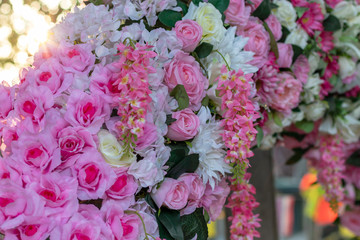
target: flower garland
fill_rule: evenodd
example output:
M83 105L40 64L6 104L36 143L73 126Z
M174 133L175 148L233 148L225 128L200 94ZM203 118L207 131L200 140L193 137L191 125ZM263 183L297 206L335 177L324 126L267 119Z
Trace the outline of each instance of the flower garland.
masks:
M231 208L233 216L229 218L232 222L230 229L232 239L252 239L260 236L256 228L260 226L258 216L253 214L253 209L259 205L252 194L255 194L255 188L249 182L250 174L245 172L249 166L248 158L254 156L250 148L252 141L254 141L257 132L254 126L254 121L260 117L251 99L252 93L252 74L244 74L241 70L237 72L233 70L229 71L223 66L222 75L217 79L219 80L217 89L222 99L221 109L223 112L223 117L222 124L224 127L223 139L228 150L225 160L233 165L233 171L234 175L231 181L231 189L233 192L230 197L227 207Z

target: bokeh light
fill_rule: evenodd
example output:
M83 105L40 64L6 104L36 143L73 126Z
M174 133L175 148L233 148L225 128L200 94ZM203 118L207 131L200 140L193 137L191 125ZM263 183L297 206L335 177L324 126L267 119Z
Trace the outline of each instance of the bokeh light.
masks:
M38 51L39 45L47 40L48 31L56 22L60 21L64 14L72 9L77 4L81 4L81 0L0 0L0 82L5 81L11 84L17 83L20 69L31 64L33 55Z

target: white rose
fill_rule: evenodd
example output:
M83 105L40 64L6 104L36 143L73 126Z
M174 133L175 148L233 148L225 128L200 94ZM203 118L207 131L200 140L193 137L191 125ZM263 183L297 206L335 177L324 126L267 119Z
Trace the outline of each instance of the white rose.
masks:
M341 1L343 2L338 3L332 13L334 15L340 19L350 19L355 17L356 16L358 12L356 6L350 2L346 1Z
M223 25L222 16L220 12L210 3L199 2L199 7L198 7L194 13L193 19L202 27L203 31L203 41L206 42L210 43L214 45L218 44L223 38L225 34L226 30L224 26Z
M270 134L265 136L264 136L261 143L260 148L262 150L268 150L272 148L274 147L272 146L274 146L276 142L276 138L274 137Z
M275 1L275 4L279 6L278 7L273 9L272 12L277 18L280 22L280 23L291 31L292 30L296 27L296 25L295 21L297 16L296 13L295 9L294 9L292 4L288 1L284 0L279 0L281 1Z
M312 52L309 57L308 59L310 67L310 73L308 74L313 74L318 68L320 60L320 58L319 54L318 54L314 52Z
M98 134L99 142L100 142L99 146L99 150L102 154L106 162L112 165L119 167L126 167L130 166L130 164L136 160L136 156L131 152L128 150L124 149L124 147L117 141L116 137L112 135L109 131L105 130L100 130Z
M350 143L357 142L360 136L360 121L356 119L352 116L351 115L347 115L344 117L337 117L336 120L336 128L338 129L341 136L344 140L346 143Z
M305 106L301 106L302 110L305 112L305 118L308 120L312 121L316 121L323 117L325 113L326 109L326 104L322 101L317 101L313 103Z
M340 75L341 79L343 79L352 75L353 75L356 69L356 65L355 61L350 58L346 57L340 57L339 59L340 71Z
M300 27L298 27L292 31L287 37L285 41L285 43L290 44L292 44L300 46L301 48L305 48L307 44L307 41L309 37L307 33Z
M323 82L323 80L321 80L318 74L313 74L315 75L310 76L308 80L304 86L304 90L301 97L305 102L306 103L310 103L314 101L316 96L319 96L321 85Z

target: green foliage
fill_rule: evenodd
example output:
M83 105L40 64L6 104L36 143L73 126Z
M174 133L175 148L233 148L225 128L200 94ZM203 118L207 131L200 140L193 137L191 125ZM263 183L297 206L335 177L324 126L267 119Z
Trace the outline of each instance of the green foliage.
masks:
M177 0L177 6L178 6L182 8L183 15L187 15L186 14L188 11L188 5L187 7L186 3L182 2L181 0Z
M266 22L264 21L263 23L264 27L269 34L270 38L270 49L275 55L277 59L279 56L278 48L277 43L277 41L276 41L274 36L270 28Z
M202 43L194 50L197 55L200 59L203 58L207 57L212 51L213 49L213 45L209 43L204 42Z
M200 2L203 2L203 0L192 0L193 3L197 6L198 6Z
M166 26L170 27L174 27L176 22L182 19L182 15L181 12L177 12L172 10L165 10L161 12L158 17L161 23L165 25Z
M309 148L308 149L296 148L292 150L294 151L294 153L291 158L287 160L286 165L292 165L296 163L301 160L302 157Z
M314 128L314 122L310 121L306 121L304 120L302 121L296 122L295 125L297 128L302 130L306 133L311 133Z
M209 0L208 2L212 4L218 9L220 13L222 13L228 8L230 0Z
M183 231L181 227L180 214L180 212L175 210L171 210L163 207L158 211L156 215L159 224L159 233L161 238L164 238L170 240L174 239L177 240L184 240L184 236Z
M359 150L355 152L346 160L346 164L358 167L360 167L360 152Z
M300 17L301 19L302 15L309 9L306 7L295 7L295 10L299 19Z
M184 235L184 239L192 239L196 234L197 236L197 240L204 240L208 239L208 234L207 223L204 216L202 208L197 208L194 213L187 215L182 216L181 219L181 224Z
M169 113L166 117L166 122L164 122L168 125L169 125L177 120L171 117L173 116L170 114Z
M189 155L188 155L183 158L178 162L171 168L168 170L167 177L173 178L176 179L182 174L185 173L191 173L195 172L199 165L199 154L191 154Z
M179 106L178 110L182 110L188 107L189 105L189 98L186 91L184 86L180 84L179 84L171 91L170 96L174 97L177 101Z
M326 31L332 31L330 32L336 31L340 29L341 29L341 24L338 18L333 15L329 15L324 21L323 24L325 32Z
M266 20L271 13L271 9L270 0L263 0L261 4L258 7L252 14L253 16L257 17L262 20Z
M264 134L262 128L261 128L258 126L256 126L257 133L258 131L256 138L258 148L259 147L261 146L262 138L263 140Z
M292 62L294 63L298 57L299 56L303 53L303 49L297 45L292 44L293 52L294 53L293 56Z

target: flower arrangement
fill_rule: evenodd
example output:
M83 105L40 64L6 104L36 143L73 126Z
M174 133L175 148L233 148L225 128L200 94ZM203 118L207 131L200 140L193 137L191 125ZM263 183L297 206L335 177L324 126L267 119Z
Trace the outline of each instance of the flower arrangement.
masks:
M358 235L359 151L359 85L357 73L357 63L360 56L358 37L359 8L354 1L291 1L198 0L186 1L164 0L147 1L133 0L92 0L82 8L76 8L51 30L49 40L34 57L33 64L20 73L20 83L14 86L0 85L0 129L1 134L0 189L0 233L9 239L207 239L207 223L217 219L227 199L232 212L230 232L232 239L252 239L259 236L260 218L253 211L258 205L254 197L255 189L249 182L250 174L246 172L255 147L266 149L278 144L292 148L295 154L288 163L295 163L304 155L318 172L318 180L325 192L325 198L340 215L340 222Z

